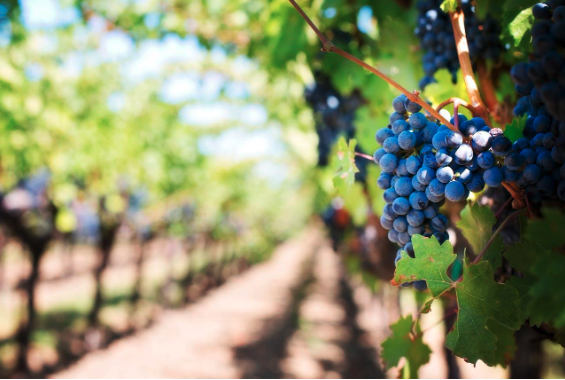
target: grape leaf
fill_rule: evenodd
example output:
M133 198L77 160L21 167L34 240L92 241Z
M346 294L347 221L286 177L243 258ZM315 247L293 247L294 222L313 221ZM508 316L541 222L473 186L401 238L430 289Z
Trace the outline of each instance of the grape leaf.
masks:
M533 220L528 223L524 236L526 240L533 243L537 243L547 248L552 248L561 246L565 244L565 233L563 233L563 226L565 226L565 215L556 209L544 208L542 211L543 215L542 219Z
M355 163L355 152L356 140L354 139L350 140L348 145L344 137L340 137L337 144L337 148L336 159L333 166L336 168L336 173L333 179L333 184L337 189L339 194L343 195L347 194L355 181L355 173L358 173L359 171Z
M486 261L469 265L468 261L464 263L462 281L455 286L456 295L458 304L458 316L453 328L446 338L446 346L456 355L473 364L480 360L491 366L497 364L497 356L504 355L500 352L495 356L497 335L487 328L487 322L492 319L502 326L512 330L517 330L521 324L518 306L518 294L516 290L509 286L495 282L493 278L493 269Z
M454 12L457 10L458 4L457 0L444 0L440 7L443 11L447 13L450 12Z
M427 285L431 293L434 297L438 297L453 286L453 282L447 274L448 267L454 262L457 257L453 252L453 248L448 240L441 245L435 236L428 238L418 235L413 235L412 240L415 253L415 257L411 258L406 252L402 251L402 257L397 264L395 276L391 282L394 285L399 285L417 280L426 280Z
M544 255L538 259L531 269L531 273L536 277L536 281L533 283L529 293L530 295L529 310L533 319L551 324L557 328L561 328L565 327L565 278L563 274L565 273L565 256L552 251L545 251Z
M505 283L517 290L519 294L519 305L523 323L526 319L530 319L530 324L540 326L545 319L537 313L530 312L532 300L530 292L532 287L536 281L536 277L530 272L533 266L540 256L548 253L543 247L537 244L533 244L526 241L521 241L509 247L505 252L503 256L507 259L511 266L522 273L523 277L513 276Z
M431 349L423 342L422 337L421 330L418 323L415 324L413 333L413 319L411 314L400 319L395 323L391 325L392 335L382 343L382 351L381 355L386 365L387 369L397 366L403 356L406 360L409 373L409 378L417 378L418 369L430 360Z
M461 219L457 222L457 226L471 245L475 254L478 255L489 240L493 236L492 229L496 222L496 218L493 212L486 206L482 206L477 203L469 204L461 211ZM501 264L501 255L504 245L501 237L498 235L491 244L483 256L485 260L491 263L493 269L497 269Z
M525 115L517 117L513 119L511 124L507 124L504 131L504 135L512 141L510 142L514 142L523 136L522 132L525 126L527 117Z
M381 112L371 112L371 108L368 106L363 106L358 109L355 114L355 121L356 131L355 136L362 150L371 154L380 146L375 139L375 132L379 129L388 126L388 118Z
M489 331L496 335L496 347L494 359L494 364L503 366L505 369L509 362L510 363L514 356L516 349L516 343L513 330L501 325L492 319L489 319L486 326Z
M446 345L457 355L472 363L482 360L489 365L505 364L513 351L509 332L519 329L522 320L518 306L518 293L514 288L493 281L494 273L491 265L485 261L471 265L466 258L463 264L463 275L460 281L452 281L447 275L447 270L457 257L453 252L451 244L446 241L441 247L435 237L427 238L415 234L412 238L415 254L413 259L403 251L401 260L397 264L393 285L419 280L425 280L432 295L435 299L448 290L454 289L458 305L458 316L453 329L447 336ZM500 327L493 325L493 331L488 330L487 323L493 319ZM422 312L430 311L431 301L424 306Z
M527 8L518 13L514 19L508 24L508 31L513 40L515 46L519 46L527 32L531 29L534 20L531 8Z

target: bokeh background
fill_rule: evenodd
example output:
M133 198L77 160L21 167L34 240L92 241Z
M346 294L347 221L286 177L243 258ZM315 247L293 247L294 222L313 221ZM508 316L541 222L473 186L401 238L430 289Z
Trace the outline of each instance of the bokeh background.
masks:
M394 267L389 245L374 211L380 209L376 166L359 156L357 180L347 197L337 197L332 178L341 165L336 154L339 137L358 139L358 153L375 151L374 131L386 124L394 91L385 83L338 57L322 54L317 39L286 0L0 0L0 377L175 377L396 378L399 371L383 369L379 345L391 333L388 326L402 315L416 311L423 298L410 289L401 292L388 285ZM304 7L335 42L379 67L408 88L415 88L422 73L413 27L416 15L410 1L318 0L304 2ZM476 367L454 359L442 346L449 320L439 308L422 319L425 340L434 350L431 362L420 371L422 377L509 377L512 369ZM524 331L525 355L543 355L532 371L548 378L565 375L563 348L547 340L536 339ZM440 84L428 86L427 97L443 98L442 81L452 81L449 73L438 73ZM514 97L510 78L502 76L502 92Z

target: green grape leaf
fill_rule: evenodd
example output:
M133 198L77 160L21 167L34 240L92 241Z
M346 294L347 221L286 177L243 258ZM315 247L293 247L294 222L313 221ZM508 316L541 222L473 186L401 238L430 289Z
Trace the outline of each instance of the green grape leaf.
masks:
M381 112L371 112L371 108L368 106L363 106L356 111L355 116L355 121L356 131L355 136L362 150L372 155L375 150L380 146L376 141L375 135L378 130L387 126L388 124L388 118Z
M431 349L423 342L421 330L417 322L413 328L414 322L412 316L409 315L400 319L395 323L391 325L392 335L385 340L382 344L382 351L381 355L386 365L387 369L397 366L403 356L406 360L406 365L408 368L409 378L417 378L418 374L418 369L429 361L431 353Z
M413 235L412 240L415 253L415 257L411 258L406 252L402 251L402 258L398 261L394 277L391 283L397 285L418 280L425 280L432 296L437 297L446 291L452 288L453 282L447 274L448 267L454 262L457 257L453 252L453 248L449 241L445 241L441 246L435 236L428 238L418 235Z
M565 282L563 274L565 273L565 255L559 254L553 251L546 251L544 255L538 259L531 269L531 272L536 279L529 292L530 296L529 308L530 314L536 322L543 321L552 325L557 328L561 328L565 327Z
M504 135L512 141L510 142L514 142L520 138L524 136L522 133L526 123L527 116L523 115L523 116L516 117L513 119L511 124L507 124L504 131Z
M337 144L336 160L335 161L334 167L336 167L336 173L333 179L333 183L340 195L346 195L355 182L355 173L360 172L355 163L355 152L356 140L354 139L350 140L348 145L344 137L340 137Z
M455 12L457 10L458 4L457 0L444 0L440 7L443 11L447 13L451 12Z
M496 222L496 218L493 212L486 206L482 206L477 203L469 203L461 212L461 219L457 222L457 226L471 245L475 254L477 256L493 235L492 230ZM498 268L501 264L501 256L504 246L502 239L499 234L491 244L483 256L485 260L491 263L494 269Z
M536 277L530 272L534 264L541 256L551 254L541 246L525 241L521 241L509 247L504 253L504 257L507 259L511 266L522 273L523 277L514 276L507 280L506 284L516 289L519 294L519 305L523 322L528 318L531 324L539 326L543 323L544 319L541 313L531 312L531 308L532 298L530 292L533 286L536 282Z
M495 354L497 347L497 335L488 329L487 322L492 319L502 326L512 330L517 330L521 324L518 306L518 294L516 290L509 286L495 282L493 278L494 274L492 267L485 261L475 264L464 263L462 281L456 284L455 288L458 305L458 316L453 328L446 338L446 346L456 355L463 358L468 362L475 364L480 359L488 365L498 364L497 358L504 353Z
M537 243L547 248L552 248L561 246L565 244L565 234L563 231L563 226L565 226L565 215L557 209L545 208L542 210L543 218L541 219L533 220L529 222L524 235L526 240L533 243Z
M527 32L531 29L534 20L531 8L527 8L518 13L514 19L508 24L508 31L514 43L514 46L519 46Z
M513 358L517 347L514 335L514 330L501 325L492 319L488 319L486 328L496 336L496 347L494 359L494 364L503 366L505 369L509 362L510 363Z

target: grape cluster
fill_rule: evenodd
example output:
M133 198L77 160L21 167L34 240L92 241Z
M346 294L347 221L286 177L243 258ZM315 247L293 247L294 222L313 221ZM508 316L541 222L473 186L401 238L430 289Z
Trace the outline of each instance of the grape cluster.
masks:
M332 84L330 78L320 73L316 73L315 83L305 89L305 99L314 112L317 133L319 138L318 145L318 165L322 167L327 166L329 162L329 158L333 146L340 136L350 139L355 137L355 132L354 119L356 110L362 105L363 99L359 92L355 91L349 96L342 96ZM355 174L358 181L364 182L366 177L366 160L360 158L356 158L356 162L359 172ZM363 153L357 146L357 151Z
M565 58L563 54L565 47L565 0L552 0L534 5L532 12L537 21L531 29L533 49L529 62L519 63L512 68L511 73L517 93L521 96L514 110L515 116L528 115L522 137L514 143L511 155L505 159L504 166L505 170L514 172L517 187L527 190L528 199L535 202L558 197L565 201Z
M511 141L505 137L500 129L490 129L482 119L477 117L469 120L462 114L458 115L459 132L455 132L444 126L438 124L432 116L426 117L421 111L421 106L411 101L403 94L393 100L394 111L389 118L390 124L376 133L376 141L383 146L374 153L373 160L381 166L381 174L377 181L378 186L384 190L383 196L386 203L381 218L381 225L389 231L388 236L391 241L399 244L412 258L414 254L410 237L418 233L425 236L434 235L441 244L450 237L447 232L448 219L438 212L445 200L456 202L466 199L470 192L481 192L485 186L498 187L505 181L514 181L513 177L509 176L497 163L510 155L513 147ZM400 259L401 248L397 253L396 262ZM451 124L456 121L452 117Z
M459 63L452 25L448 15L439 8L444 0L427 0L418 2L418 24L415 33L420 40L420 44L425 53L423 60L424 78L419 82L422 89L429 84L435 82L434 75L437 70L444 68L451 72L454 84L456 80L456 74L459 67ZM474 10L469 1L462 1L462 7L465 17L465 28L469 45L470 58L473 62L480 58L488 59L496 61L500 58L503 46L499 38L501 31L500 25L496 20L489 16L483 21L479 21L475 16Z

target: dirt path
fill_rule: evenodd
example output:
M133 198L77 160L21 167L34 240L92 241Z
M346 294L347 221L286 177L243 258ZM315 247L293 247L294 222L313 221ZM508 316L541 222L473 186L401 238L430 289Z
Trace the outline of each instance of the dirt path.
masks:
M166 312L151 328L134 336L118 341L105 350L90 354L67 370L52 376L56 378L163 378L194 377L200 378L239 377L251 366L245 366L245 348L252 346L264 337L272 335L264 332L271 330L270 326L289 325L280 321L289 318L288 312L297 301L297 293L308 276L308 265L319 247L322 238L317 230L307 230L303 235L279 248L268 262L258 265L242 275L229 281L201 301L182 310Z

